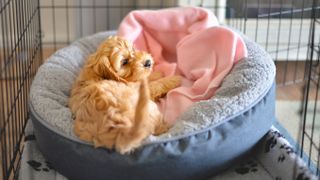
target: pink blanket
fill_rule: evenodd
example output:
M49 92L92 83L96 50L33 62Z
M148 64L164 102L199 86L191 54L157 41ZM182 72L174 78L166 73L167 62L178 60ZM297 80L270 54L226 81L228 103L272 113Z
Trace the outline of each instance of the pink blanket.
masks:
M133 11L126 16L120 25L118 35L123 37L133 42L136 48L151 53L155 60L154 71L160 71L166 76L177 74L182 76L182 85L170 91L165 98L160 101L159 106L163 113L165 120L173 124L177 117L195 102L208 99L213 96L223 79L229 72L234 64L242 58L247 56L247 51L243 40L236 34L227 28L219 26L217 19L211 12L203 8L189 7L183 8L174 8L154 11L148 10Z

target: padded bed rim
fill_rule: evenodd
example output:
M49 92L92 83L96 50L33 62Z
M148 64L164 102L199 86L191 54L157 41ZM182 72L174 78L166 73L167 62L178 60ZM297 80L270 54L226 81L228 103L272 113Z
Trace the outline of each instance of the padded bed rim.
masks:
M152 145L157 144L166 143L180 139L186 138L198 134L205 132L222 124L247 111L253 107L261 101L266 95L270 90L275 82L274 82L269 85L269 86L259 97L244 109L239 111L239 112L228 117L203 129L198 130L191 133L186 134L178 136L172 137L162 140L151 142L149 142L143 143L142 147L143 146L148 145ZM41 118L39 114L35 111L33 106L30 100L29 99L28 103L31 114L34 118L44 126L50 130L69 140L77 142L83 144L87 145L92 146L92 143L89 143L81 140L72 136L69 136L62 132L58 129L53 127L47 122Z

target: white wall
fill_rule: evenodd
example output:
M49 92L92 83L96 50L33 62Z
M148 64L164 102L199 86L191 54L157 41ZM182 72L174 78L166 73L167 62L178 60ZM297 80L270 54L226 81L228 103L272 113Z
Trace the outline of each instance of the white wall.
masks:
M110 29L116 29L118 25L121 20L128 12L134 8L134 0L127 0L123 1L115 0L108 0L110 1L100 0L91 1L85 0L80 1L78 0L41 0L41 19L43 34L43 40L44 44L55 41L61 43L65 42L69 39L71 41L83 36Z
M62 43L68 40L72 41L80 37L91 34L95 32L111 29L117 29L118 25L123 17L130 11L134 9L144 9L157 8L165 6L202 6L207 7L215 13L222 24L228 24L243 30L244 28L240 28L240 21L245 21L237 19L226 19L226 0L137 0L108 0L109 4L104 0L97 0L93 1L83 0L41 0L41 13L44 45L54 41ZM255 19L248 19L246 23L246 35L253 39L269 51L274 59L283 60L285 59L294 60L298 59L305 60L307 55L307 47L309 32L310 20L306 19L302 21L295 19L292 22L288 19L281 19L281 25L279 19L270 19L270 22L266 19L259 19L258 24ZM319 41L320 29L318 26L315 40ZM53 10L55 13L55 25L53 22ZM68 1L69 9L63 8ZM288 50L288 43L293 50ZM53 26L55 26L56 36L54 36L54 30ZM298 48L298 41L301 41L299 50ZM299 40L300 32L302 38ZM291 36L288 30L291 29ZM91 7L96 5L96 9ZM53 4L55 8L51 8ZM82 8L78 8L81 4ZM276 49L280 50L278 53ZM301 22L302 25L300 30ZM257 27L258 30L256 35Z
M246 34L249 38L254 40L268 51L271 56L275 59L280 60L305 60L307 57L307 47L309 38L309 34L311 19L303 19L302 21L299 19L295 19L291 21L290 19L281 19L281 23L278 19L271 19L270 21L267 19L259 19L257 24L257 19L248 19L246 23ZM319 44L320 36L320 25L315 32L315 39ZM236 23L231 21L236 21L236 19L232 19L228 21L231 25ZM318 56L314 56L315 59ZM300 45L298 44L300 40Z

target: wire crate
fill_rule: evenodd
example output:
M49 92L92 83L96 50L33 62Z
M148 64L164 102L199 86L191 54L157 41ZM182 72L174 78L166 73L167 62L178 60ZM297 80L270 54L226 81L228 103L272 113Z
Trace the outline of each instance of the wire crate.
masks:
M221 23L237 29L266 49L274 60L277 67L277 111L279 120L299 144L300 156L307 157L306 161L309 166L316 166L315 173L319 176L320 138L320 110L319 106L320 62L320 0L171 0L94 0L90 1L80 0L0 0L0 114L0 156L1 162L0 169L1 179L16 179L23 148L24 130L28 117L27 101L31 82L37 70L44 60L57 50L68 45L78 38L101 31L112 30L116 29L124 16L130 11L138 9L157 9L180 6L200 6L213 11ZM285 121L286 117L293 119L291 122ZM289 108L291 112L284 111ZM295 116L287 116L291 113Z
M22 153L23 145L24 128L28 119L28 112L27 105L29 90L33 76L42 62L41 38L40 13L39 1L26 1L0 0L0 43L1 41L0 50L0 147L0 155L1 163L0 167L1 179L16 179Z

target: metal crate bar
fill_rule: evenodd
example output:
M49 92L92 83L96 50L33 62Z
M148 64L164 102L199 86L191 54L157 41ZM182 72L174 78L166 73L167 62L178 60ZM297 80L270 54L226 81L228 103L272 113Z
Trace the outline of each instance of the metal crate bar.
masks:
M17 177L22 153L24 130L28 117L27 103L30 86L33 77L37 69L42 62L42 54L41 33L39 0L20 1L18 0L2 0L0 3L0 22L1 26L0 31L0 102L0 156L1 160L0 171L1 175L0 179L16 179Z

